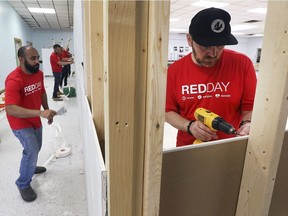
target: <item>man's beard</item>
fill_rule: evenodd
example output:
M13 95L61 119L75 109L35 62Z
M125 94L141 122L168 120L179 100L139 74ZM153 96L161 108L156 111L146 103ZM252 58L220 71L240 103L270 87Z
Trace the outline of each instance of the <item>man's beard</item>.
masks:
M194 57L194 58L199 65L206 67L211 67L215 65L218 61L219 59L216 58L218 57L213 57L215 58L208 56L206 56L201 59L200 60L197 56L197 54L193 46L192 47L192 54ZM209 61L204 61L207 60Z
M38 72L39 70L39 64L37 64L33 66L31 65L25 60L24 63L26 69L32 74L34 74Z

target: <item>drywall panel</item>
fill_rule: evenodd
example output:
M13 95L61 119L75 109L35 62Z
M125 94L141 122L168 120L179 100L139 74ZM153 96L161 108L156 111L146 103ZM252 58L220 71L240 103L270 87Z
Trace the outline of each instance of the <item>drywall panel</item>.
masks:
M79 134L82 138L85 171L87 196L88 210L90 216L102 216L107 215L106 207L107 205L107 193L106 191L107 187L106 183L107 179L106 174L106 170L94 124L92 117L91 111L85 93L84 86L84 82L83 67L81 63L83 62L83 39L82 28L83 30L82 21L82 1L74 1L74 29L75 27L74 37L76 42L75 44L73 40L75 51L75 61L77 89L77 100L79 108L81 130Z
M185 147L171 149L163 152L161 192L160 203L160 216L173 216L177 215L186 216L196 215L207 216L234 216L236 210L237 202L244 163L244 160L248 138L246 137L235 138L203 144ZM277 174L269 214L269 216L288 216L288 207L287 203L288 197L288 174L287 170L288 158L288 133L286 130Z
M89 215L97 216L101 216L106 214L106 205L107 201L106 194L106 170L99 143L88 102L84 94L83 86L77 81L77 101L80 108L79 113L81 113L80 118L81 131L84 153L84 161L86 181L86 186L88 207Z
M233 138L229 140L221 140L224 142L214 141L211 146L209 143L189 146L163 152L161 192L160 199L160 216L173 216L177 215L186 216L196 215L207 216L231 216L235 214L245 155L247 142L247 137Z

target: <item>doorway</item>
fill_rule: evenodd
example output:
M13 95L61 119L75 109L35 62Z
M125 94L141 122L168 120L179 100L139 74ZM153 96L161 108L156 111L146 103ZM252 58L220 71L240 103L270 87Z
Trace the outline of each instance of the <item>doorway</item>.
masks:
M14 38L15 50L16 65L19 66L20 65L18 57L18 51L21 46L22 48L22 43L21 39L17 38Z

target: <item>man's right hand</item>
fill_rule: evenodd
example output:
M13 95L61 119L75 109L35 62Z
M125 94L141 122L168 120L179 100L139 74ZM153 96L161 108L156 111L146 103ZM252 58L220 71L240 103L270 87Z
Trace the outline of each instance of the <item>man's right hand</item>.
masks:
M53 119L56 114L57 116L57 112L53 110L49 110L49 109L47 110L41 110L40 113L40 117L47 118L48 120L48 124L52 124L53 123Z
M196 139L198 139L204 141L209 141L214 139L218 139L218 137L215 131L209 128L204 124L200 121L194 121L190 127L190 131Z

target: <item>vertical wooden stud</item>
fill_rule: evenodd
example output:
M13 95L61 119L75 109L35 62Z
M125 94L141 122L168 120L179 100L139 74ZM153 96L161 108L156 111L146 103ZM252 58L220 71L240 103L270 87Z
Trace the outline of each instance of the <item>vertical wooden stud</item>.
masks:
M90 85L92 86L91 91L91 106L92 114L96 130L103 156L105 155L104 152L105 146L104 142L105 138L104 131L104 74L104 65L103 42L103 1L90 1L90 11L91 33L91 48L90 46L91 52L91 72L90 70L91 81Z
M263 44L263 48L260 65L259 79L257 89L250 134L247 149L243 175L236 216L263 216L268 214L276 176L278 164L282 147L288 110L288 19L287 15L288 6L288 2L284 1L268 1L268 7Z
M83 51L84 57L84 68L86 80L85 79L86 86L86 90L87 98L90 104L91 104L91 81L91 31L90 12L90 0L87 0L83 2L84 8L84 39L85 37L84 44L84 53Z
M163 136L165 117L166 86L168 49L169 29L170 1L149 1L149 20L148 43L148 56L147 79L147 86L146 125L145 148L144 173L144 186L143 209L143 216L159 215L160 191L162 163L163 141Z
M104 6L104 72L104 88L105 144L106 164L108 175L108 211L111 216L131 216L152 215L157 215L159 210L163 131L166 82L166 70L168 49L168 41L169 1L105 1Z

